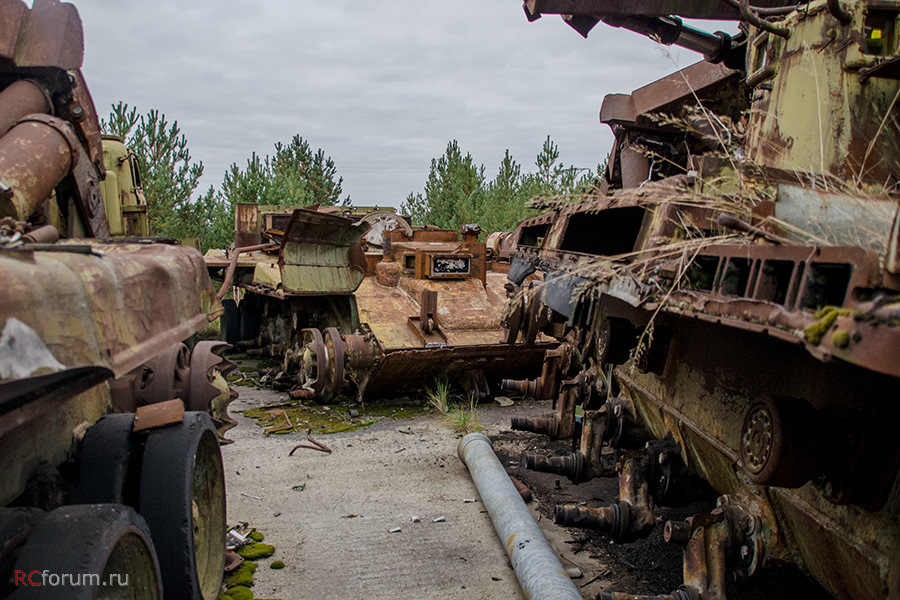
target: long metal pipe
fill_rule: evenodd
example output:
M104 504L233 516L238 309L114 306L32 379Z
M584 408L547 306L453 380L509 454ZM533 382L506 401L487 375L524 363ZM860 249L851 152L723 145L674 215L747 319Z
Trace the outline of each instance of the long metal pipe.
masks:
M500 540L504 545L522 589L529 600L582 600L582 595L566 573L555 552L547 541L499 460L494 453L490 439L482 433L470 433L461 440L458 447L459 458L467 466Z
M620 17L603 19L607 24L617 27L622 27L646 36L663 45L677 45L702 54L708 60L720 63L731 49L731 37L723 33L710 33L685 25L679 17L663 17L653 18L636 16L634 17Z

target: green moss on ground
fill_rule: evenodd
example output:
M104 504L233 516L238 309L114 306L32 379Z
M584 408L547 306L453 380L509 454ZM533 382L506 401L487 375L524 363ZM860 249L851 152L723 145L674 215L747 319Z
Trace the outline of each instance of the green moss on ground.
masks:
M254 530L249 533L248 537L254 541L255 542L262 542L264 539L264 535L260 532Z
M242 586L236 586L238 587L231 588L227 590L220 595L220 600L254 600L253 592L249 588Z
M258 543L250 543L239 549L237 553L246 560L255 560L273 555L276 547L268 544Z
M274 560L270 565L270 569L282 569L285 567L285 563L283 561L279 560Z
M298 404L293 406L281 406L273 408L260 407L242 411L244 416L256 420L258 425L268 430L282 430L270 432L277 434L301 433L311 429L314 434L327 434L358 430L376 423L379 418L402 419L411 419L428 411L421 403L398 403L363 406L344 404L336 404L328 406L302 405ZM358 416L352 417L346 415L352 410L357 411ZM294 429L288 429L289 425L285 418L286 412Z
M253 575L258 566L258 564L245 559L226 579L225 584L226 588L230 589L236 587L253 587Z

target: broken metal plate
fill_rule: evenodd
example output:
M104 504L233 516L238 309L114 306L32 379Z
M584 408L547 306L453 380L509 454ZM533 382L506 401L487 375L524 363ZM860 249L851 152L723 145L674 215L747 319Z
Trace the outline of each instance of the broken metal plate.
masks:
M168 401L142 406L137 408L134 420L133 431L137 432L151 429L182 422L185 411L183 401L179 399L173 399Z
M369 224L341 216L303 209L294 210L282 242L279 259L283 289L287 294L304 295L347 294L354 292L362 281L366 271L365 257L359 245L359 240L369 229Z

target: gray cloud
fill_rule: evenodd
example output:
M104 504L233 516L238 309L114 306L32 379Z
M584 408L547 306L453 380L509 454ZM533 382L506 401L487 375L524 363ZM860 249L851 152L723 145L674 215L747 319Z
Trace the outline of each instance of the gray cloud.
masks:
M697 60L689 51L661 51L650 41L628 32L599 25L586 41L553 16L528 24L517 0L459 0L453 3L400 0L386 3L334 0L329 3L279 0L196 0L192 2L120 0L74 0L85 24L85 74L100 115L108 114L110 105L122 100L144 112L154 107L180 123L195 159L206 165L201 187L217 186L230 163L243 165L252 152L271 154L274 143L299 134L334 158L345 189L357 204L399 205L409 192L422 190L431 159L442 154L449 140L454 139L493 175L506 149L529 170L547 134L558 144L563 162L591 169L606 156L612 137L597 117L604 94L627 92Z

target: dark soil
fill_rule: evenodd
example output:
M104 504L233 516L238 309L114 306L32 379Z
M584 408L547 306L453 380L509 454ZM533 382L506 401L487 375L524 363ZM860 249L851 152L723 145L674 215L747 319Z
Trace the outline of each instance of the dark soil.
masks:
M682 520L715 509L715 494L698 481L690 491L690 498L682 498L682 506L656 506L657 524L648 538L625 544L615 544L606 533L568 528L569 540L574 554L585 553L609 567L603 578L611 584L610 590L633 594L653 595L669 593L682 584L682 545L664 543L663 526L667 520ZM571 450L571 440L551 440L547 437L526 432L512 431L492 436L495 452L510 474L529 486L544 518L552 521L554 505L568 503L598 507L613 504L618 496L617 480L614 476L597 478L576 486L563 476L532 471L525 468L525 453L563 454ZM749 579L729 585L728 600L793 600L800 597L809 600L832 600L829 595L794 568L763 569Z

